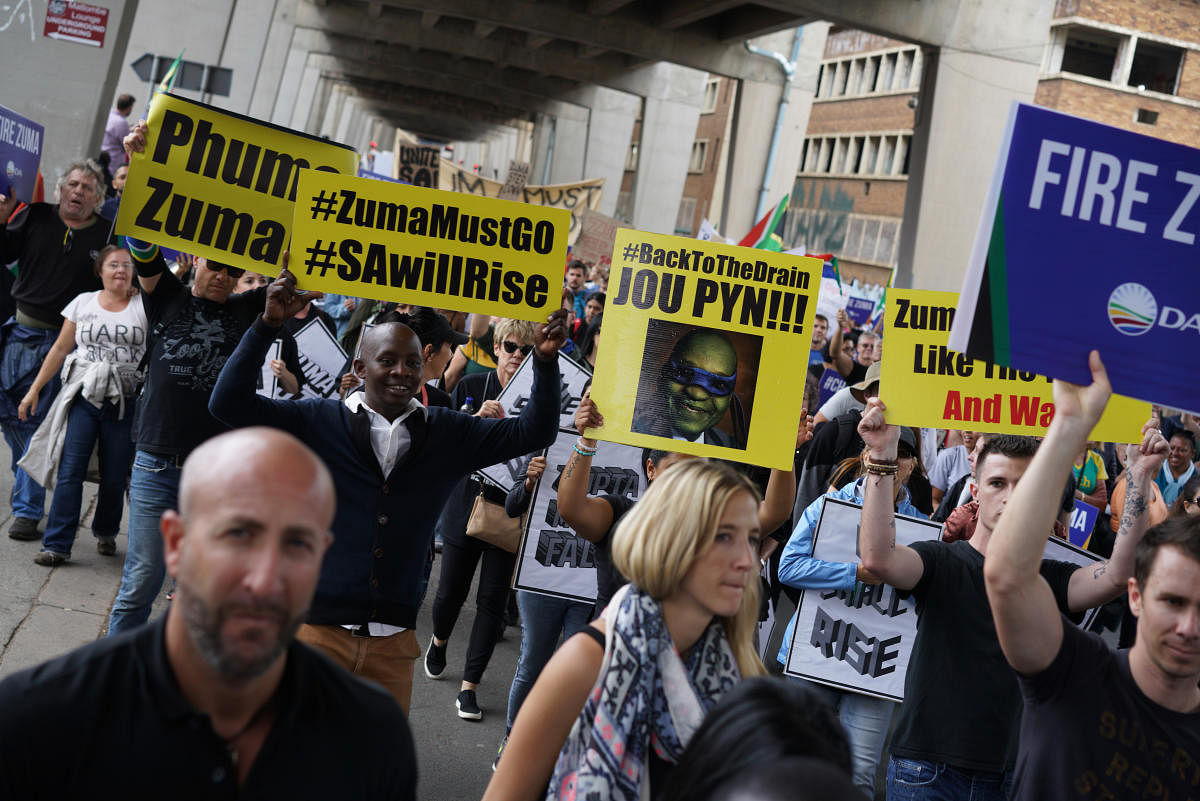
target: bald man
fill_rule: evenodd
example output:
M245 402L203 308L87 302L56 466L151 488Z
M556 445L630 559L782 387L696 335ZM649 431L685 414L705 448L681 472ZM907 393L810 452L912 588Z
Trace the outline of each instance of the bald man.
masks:
M400 707L379 688L351 676L294 637L313 598L323 556L330 545L335 503L333 481L322 461L295 437L273 429L248 428L213 438L193 451L182 468L178 510L168 510L161 519L166 565L178 584L174 600L162 620L92 644L0 682L0 798L147 798L173 794L250 798L415 798L416 768L412 738Z
M733 437L716 427L725 416L733 398L737 377L737 354L731 342L719 331L695 328L677 341L661 371L659 382L652 393L642 393L632 425L632 431L719 446L744 448L744 443L735 443Z
M567 334L564 310L554 312L546 325L536 326L531 397L518 418L488 419L421 404L417 398L423 369L420 342L412 330L399 323L378 325L370 330L352 367L365 389L341 401L330 399L275 401L256 395L255 385L261 364L282 323L313 298L296 289L294 277L285 269L269 288L265 311L243 338L219 376L209 407L214 416L233 426L272 425L302 436L332 470L338 502L332 528L335 539L323 566L307 625L300 630L299 638L318 647L348 669L384 685L407 712L410 704L414 663L420 652L414 629L425 586L425 567L438 515L458 481L476 470L547 447L558 433L560 377L556 355Z

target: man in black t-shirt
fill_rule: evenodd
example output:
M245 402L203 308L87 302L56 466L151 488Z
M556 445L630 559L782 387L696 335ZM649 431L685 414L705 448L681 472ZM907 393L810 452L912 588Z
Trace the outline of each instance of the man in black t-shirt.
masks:
M1058 488L1104 410L1112 390L1097 353L1091 353L1092 385L1084 387L1054 382L1055 417L1037 455L994 534L985 577L1000 644L1009 663L1020 674L1025 703L1013 799L1025 801L1054 798L1196 798L1200 784L1200 560L1200 517L1172 516L1145 534L1152 483L1169 451L1155 419L1145 426L1141 444L1127 446L1127 492L1114 553L1127 541L1136 542L1132 579L1126 579L1127 565L1114 576L1111 564L1093 569L1122 590L1127 586L1131 610L1138 617L1136 642L1129 651L1116 652L1098 638L1063 623L1033 568L1046 541L1042 533L1058 513Z
M219 436L198 447L184 467L177 508L162 516L167 563L179 586L164 620L119 637L104 639L0 682L0 799L151 798L166 795L223 798L365 798L410 801L415 797L416 767L411 731L399 706L381 688L354 677L294 638L313 599L323 559L332 542L330 529L336 503L332 476L319 458L299 440L275 429L249 428Z
M17 409L58 335L63 319L60 313L76 295L101 288L101 281L93 268L98 252L111 242L111 221L96 213L106 193L99 166L89 160L70 164L58 184L59 204L33 203L14 214L18 198L0 195L0 266L17 262L17 276L10 293L16 305L16 315L3 325L3 351L0 375L0 425L12 453L14 480L10 502L15 519L9 537L22 540L41 540L37 527L44 510L45 490L17 466L31 438L49 410L62 384L56 374L40 393L36 412L21 421Z
M971 540L948 543L937 540L918 542L911 547L896 544L893 497L899 429L884 422L884 403L876 397L869 401L858 429L868 449L860 541L863 567L897 589L910 590L917 603L918 623L905 682L905 701L901 706L894 731L888 773L888 797L912 799L970 798L985 801L1006 799L1015 757L1021 697L1016 677L1004 661L984 586L983 576L992 533L1027 469L1037 448L1036 439L1006 435L991 436L977 459L973 492L980 502L977 526ZM1111 560L1082 571L1070 563L1035 558L1030 565L1045 581L1047 601L1063 612L1078 613L1108 601L1119 593L1116 583L1132 572L1133 537L1119 538ZM1064 477L1037 482L1053 487L1056 497Z
M165 570L158 522L163 512L175 506L182 464L192 449L229 428L211 415L207 406L220 371L247 329L264 309L266 289L262 287L230 297L242 270L196 256L194 263L195 280L190 291L168 270L156 246L129 240L142 291L150 330L145 384L138 400L134 429L136 448L130 483L129 541L120 588L110 616L110 636L145 623L163 583Z

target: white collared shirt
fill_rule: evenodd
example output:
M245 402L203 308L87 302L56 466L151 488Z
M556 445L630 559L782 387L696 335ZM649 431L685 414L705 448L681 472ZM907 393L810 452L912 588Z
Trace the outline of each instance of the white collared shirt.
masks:
M365 392L355 392L348 395L344 402L351 412L357 412L361 408L366 411L371 424L370 433L371 446L384 476L389 476L396 463L407 451L411 445L411 437L404 423L408 416L418 411L425 415L425 408L415 397L410 399L407 410L392 421L370 408L365 401Z

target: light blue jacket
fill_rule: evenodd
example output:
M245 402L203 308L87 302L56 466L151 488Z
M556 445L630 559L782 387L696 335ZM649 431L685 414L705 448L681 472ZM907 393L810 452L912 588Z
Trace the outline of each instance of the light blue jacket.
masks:
M864 478L860 478L840 489L830 491L810 504L804 511L782 553L778 571L779 580L789 586L801 589L828 590L852 589L855 585L858 562L833 562L812 558L813 536L822 508L823 496L852 502L861 507L863 500L862 490ZM928 517L913 506L906 488L902 487L896 511L900 514L924 519ZM778 661L785 664L795 620L795 614L786 629L782 646L777 656Z

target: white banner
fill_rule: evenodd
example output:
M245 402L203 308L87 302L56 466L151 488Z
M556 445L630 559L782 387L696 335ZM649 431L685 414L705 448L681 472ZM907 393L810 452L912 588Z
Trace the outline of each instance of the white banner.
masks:
M915 602L890 585L869 586L857 583L853 590L801 590L784 673L846 690L899 702L903 701L905 677L918 622ZM860 562L857 541L862 508L854 504L826 496L813 538L813 558L834 562ZM905 546L921 540L940 539L941 525L924 520L896 514L896 542ZM1045 547L1044 558L1084 565L1100 560L1097 556L1077 548L1064 541L1052 538ZM1080 627L1089 625L1097 610L1090 610Z
M271 399L276 396L278 380L270 366L271 361L281 358L281 349L282 343L281 339L276 339L269 348L261 368L257 389L257 394Z
M562 432L546 452L547 468L534 490L526 531L519 549L513 587L517 589L580 601L594 601L598 595L593 545L575 534L559 515L557 508L557 490L559 478L569 459L578 436L574 431ZM588 490L590 497L611 494L640 500L647 486L641 468L641 449L602 441L597 443L597 454L592 459Z
M314 315L314 319L294 334L299 353L299 362L305 378L305 383L301 391L302 397L319 398L336 397L340 388L341 371L345 364L347 356L332 333Z
M582 396L584 388L592 376L589 370L560 352L558 360L561 379L559 430L574 432L573 420ZM533 380L533 369L532 360L537 357L530 353L496 399L504 407L505 417L518 416L530 398ZM506 491L517 481L524 478L529 461L537 453L530 453L477 471L477 475L492 484Z

